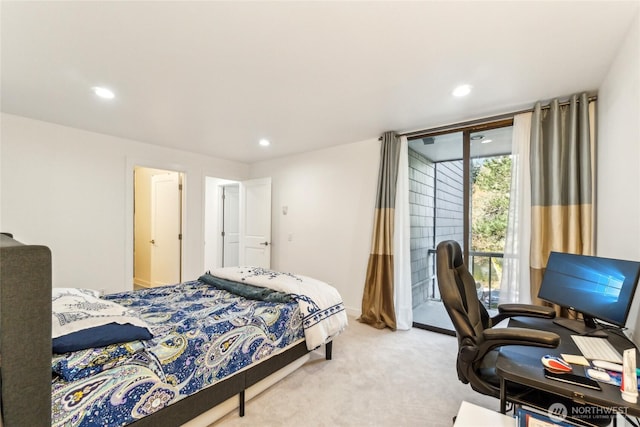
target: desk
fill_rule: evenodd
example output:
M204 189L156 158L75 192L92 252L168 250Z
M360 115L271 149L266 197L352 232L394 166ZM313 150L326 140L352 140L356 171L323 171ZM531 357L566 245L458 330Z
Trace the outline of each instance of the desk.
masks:
M623 400L619 388L609 384L600 383L601 391L573 385L545 378L540 358L546 354L560 355L561 353L570 354L581 354L571 337L572 331L554 324L551 320L545 319L519 317L509 321L509 326L551 331L558 334L561 338L560 345L555 349L549 349L525 346L506 346L501 348L496 364L496 371L501 380L500 412L504 413L506 409L506 388L507 382L513 382L570 399L576 402L607 408L613 408L634 416L640 416L640 403L632 404ZM608 340L622 355L622 350L634 346L625 339L610 331ZM575 374L584 375L584 367L573 365ZM640 361L637 351L636 360Z

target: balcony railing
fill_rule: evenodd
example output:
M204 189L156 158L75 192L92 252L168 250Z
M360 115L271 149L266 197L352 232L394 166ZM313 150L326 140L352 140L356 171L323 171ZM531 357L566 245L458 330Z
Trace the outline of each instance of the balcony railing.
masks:
M504 254L496 252L469 251L470 262L469 260L470 272L476 281L478 296L479 300L484 304L487 309L493 309L497 307L499 299L499 286L501 277L496 277L495 265L498 264L501 270ZM428 252L432 269L430 297L432 299L440 300L439 291L437 285L436 266L435 259L436 249L429 249Z
M481 284L482 295L480 292L478 296L487 309L492 309L497 307L499 300L499 286L501 277L496 278L494 285L494 260L499 260L500 270L502 266L503 253L475 251L470 251L469 254L470 257L471 273L477 281L475 282ZM477 259L479 258L487 262L486 272L487 278L487 288L485 289L482 285L482 281L484 278L484 271L479 274L477 272L478 268L482 268Z

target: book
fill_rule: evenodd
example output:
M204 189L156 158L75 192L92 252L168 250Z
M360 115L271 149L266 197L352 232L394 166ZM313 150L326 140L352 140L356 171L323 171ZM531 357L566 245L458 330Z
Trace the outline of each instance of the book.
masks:
M550 415L529 409L519 408L516 412L516 427L571 427L576 425L563 420L555 420L555 418L563 418L560 414L552 419Z

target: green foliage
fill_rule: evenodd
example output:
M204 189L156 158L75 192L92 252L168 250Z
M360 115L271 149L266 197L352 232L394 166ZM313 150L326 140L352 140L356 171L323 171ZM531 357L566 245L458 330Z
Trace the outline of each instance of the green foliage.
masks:
M476 251L497 252L503 253L508 219L509 200L511 179L511 156L506 156L485 159L481 164L474 167L472 194L472 250Z

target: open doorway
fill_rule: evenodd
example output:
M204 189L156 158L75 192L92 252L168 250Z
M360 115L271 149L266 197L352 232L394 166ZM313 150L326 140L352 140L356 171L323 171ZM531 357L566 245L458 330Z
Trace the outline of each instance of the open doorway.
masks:
M243 265L270 268L271 246L271 178L262 178L245 181L233 181L212 177L205 177L205 197L204 230L205 240L204 259L205 269Z
M223 267L239 265L239 240L240 236L239 231L239 183L234 183L221 186L222 198L222 205L220 214L222 230L220 235L222 251L221 266Z
M141 167L136 166L134 170L134 260L133 277L135 289L146 288L178 283L181 281L182 261L182 199L183 173L175 171Z
M239 182L206 176L205 189L205 221L204 225L205 241L205 269L233 266L239 265Z

